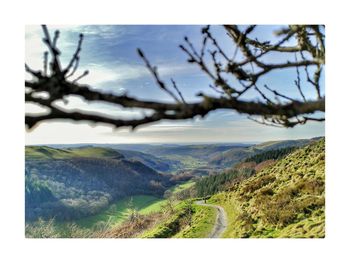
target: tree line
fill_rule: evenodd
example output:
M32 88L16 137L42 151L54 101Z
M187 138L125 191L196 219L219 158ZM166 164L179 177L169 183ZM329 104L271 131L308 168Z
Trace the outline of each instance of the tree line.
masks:
M276 149L263 152L252 156L245 159L243 162L254 162L257 164L267 160L278 160L289 154L297 149L297 147L286 147L284 148Z

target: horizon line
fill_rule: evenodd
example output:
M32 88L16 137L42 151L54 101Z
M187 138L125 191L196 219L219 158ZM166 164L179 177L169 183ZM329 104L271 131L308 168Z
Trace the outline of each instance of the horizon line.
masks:
M308 138L286 139L278 139L262 141L244 141L240 142L236 141L213 142L208 141L206 142L148 142L150 143L142 142L129 143L97 142L86 142L64 143L37 143L29 144L25 143L25 146L30 146L51 145L70 145L87 144L112 145L165 145L169 144L182 145L189 145L202 144L200 145L209 144L257 144L265 142L277 141L298 140L306 139L321 138L326 136L313 136Z

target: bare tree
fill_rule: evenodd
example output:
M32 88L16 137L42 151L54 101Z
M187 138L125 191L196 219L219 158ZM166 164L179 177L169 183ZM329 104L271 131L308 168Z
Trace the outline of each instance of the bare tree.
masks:
M266 124L282 127L293 127L298 124L303 124L309 121L324 121L325 117L314 117L316 112L325 113L325 97L322 93L320 79L325 63L325 41L324 26L318 25L291 25L281 28L276 34L277 43L264 42L250 36L257 27L253 25L248 26L224 25L225 30L232 41L232 50L229 52L221 47L218 40L212 34L209 26L203 28L201 46L197 49L188 38L184 37L184 44L179 47L187 54L189 63L196 64L212 81L211 88L216 91L217 96L211 96L201 91L198 95L202 101L193 103L186 101L175 81L171 80L172 86L167 85L158 74L157 68L153 66L141 50L137 50L139 55L154 78L158 87L169 95L175 102L169 103L137 99L126 95L119 95L93 90L90 86L79 84L78 81L90 72L86 71L81 75L74 78L79 64L83 35L80 35L76 50L69 63L64 68L61 64L60 59L61 53L57 46L59 35L59 30L51 37L46 26L42 26L44 36L43 40L49 51L44 53L43 70L33 70L26 64L25 69L34 78L25 81L25 102L36 103L49 109L48 113L39 115L27 114L25 118L26 126L30 129L42 121L53 119L65 119L77 121L85 121L110 124L116 127L129 127L134 128L140 125L156 122L162 120L173 120L190 119L196 116L206 116L209 112L219 109L231 109L239 113L246 114L253 120ZM63 101L71 95L79 96L88 102L96 101L124 107L150 110L153 112L140 119L123 120L109 117L97 112L93 114L79 111L70 111L62 107L56 106L54 102ZM262 83L261 79L272 72L287 69L295 69L296 78L294 84L300 98L295 98L287 94L282 93L280 87L274 88ZM294 60L287 59L279 63L268 63L265 58L273 53L293 55ZM254 91L260 96L260 100L250 100L243 97L250 90ZM305 96L305 89L314 90L315 97ZM39 94L43 92L48 95L44 98Z

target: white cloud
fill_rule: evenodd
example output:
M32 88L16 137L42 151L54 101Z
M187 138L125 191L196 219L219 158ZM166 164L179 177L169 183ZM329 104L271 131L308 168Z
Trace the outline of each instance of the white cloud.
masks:
M87 112L91 114L102 115L107 115L113 118L123 119L127 119L142 118L145 114L149 114L149 111L134 109L124 109L123 107L111 104L107 104L98 102L88 102L77 96L70 96L66 98L68 103L66 105L62 102L56 102L55 105L68 111L82 111Z
M125 31L124 27L106 26L98 25L100 26L78 25L49 25L48 28L52 38L55 30L60 30L60 35L58 41L59 49L64 51L62 54L61 59L63 64L67 63L75 50L77 44L79 33L82 33L86 35L94 35L98 36L102 38L109 38L113 37L114 41L116 41L118 37L121 37ZM28 65L32 68L37 70L43 68L43 54L47 49L46 45L42 42L43 36L43 32L41 26L37 25L27 25L25 28L25 60ZM77 33L73 35L67 33L72 32ZM27 80L30 75L26 75ZM103 76L108 77L106 74Z
M93 87L101 87L104 83L111 82L115 82L115 87L110 87L118 90L117 85L129 80L135 80L147 77L152 79L152 76L148 69L142 64L122 63L117 61L112 63L106 64L102 64L92 63L82 66L80 73L76 73L75 75L81 74L85 69L89 69L89 74L78 82L82 84L87 84ZM189 69L187 65L183 64L171 64L167 65L158 65L158 72L161 78L161 79L178 74L188 73Z
M113 38L114 40L119 37L123 35L127 32L125 27L124 26L100 25L83 25L78 28L74 31L77 31L84 34L85 35L95 35L99 37L108 39L109 38Z
M98 63L80 64L80 71L76 72L75 77L82 73L85 70L89 70L89 74L79 82L84 83L97 87L106 82L110 82L121 83L125 81L138 79L151 75L144 64L137 64L116 61L109 63ZM113 37L113 41L116 41L126 33L125 26L91 25L50 25L49 30L52 36L54 30L60 30L60 36L58 41L59 47L63 51L61 58L63 65L69 62L70 57L75 50L78 37L78 33L82 33L86 35L95 35L104 38L109 38ZM43 53L48 50L42 40L43 36L41 27L37 25L30 25L25 27L25 61L30 67L37 70L43 68ZM161 77L165 77L171 75L187 73L195 69L190 67L186 63L182 64L170 64L162 63L157 65L159 73ZM77 36L73 37L67 32L77 32ZM30 79L30 75L26 73L26 79Z
M92 86L97 86L106 82L113 82L120 83L127 80L133 79L137 79L146 75L147 71L143 66L139 65L126 64L116 63L111 64L113 65L93 64L89 64L83 67L89 69L89 74L80 81L82 83L86 83Z

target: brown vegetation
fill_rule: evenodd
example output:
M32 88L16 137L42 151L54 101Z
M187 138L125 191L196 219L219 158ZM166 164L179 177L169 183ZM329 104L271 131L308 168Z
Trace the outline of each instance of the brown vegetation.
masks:
M153 227L156 223L165 218L165 214L159 213L154 213L147 215L138 215L138 217L133 220L129 220L121 225L116 227L114 227L105 231L94 233L93 237L98 238L130 238L135 237L139 235L143 232Z

